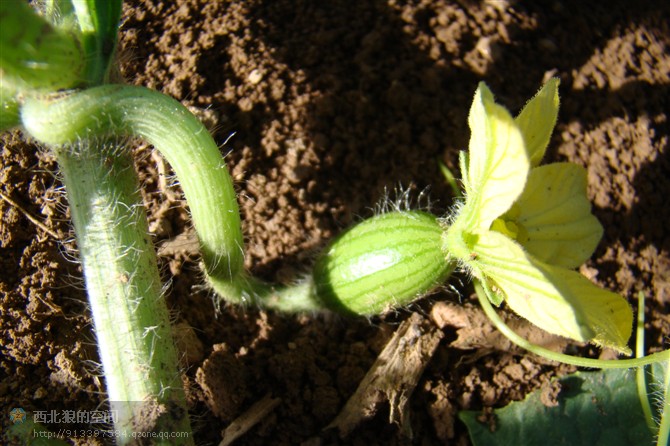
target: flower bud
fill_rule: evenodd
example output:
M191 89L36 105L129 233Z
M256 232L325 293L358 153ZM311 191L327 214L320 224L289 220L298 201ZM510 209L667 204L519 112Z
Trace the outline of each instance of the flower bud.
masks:
M362 315L378 314L389 309L407 304L432 290L446 279L453 269L441 248L443 228L436 217L428 213L419 211L397 211L376 216L360 223L336 238L319 257L314 267L313 276L316 293L327 308Z

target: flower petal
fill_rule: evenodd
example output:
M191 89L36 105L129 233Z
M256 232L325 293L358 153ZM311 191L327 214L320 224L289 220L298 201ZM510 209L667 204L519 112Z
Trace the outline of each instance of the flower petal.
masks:
M553 78L548 81L530 101L526 105L516 119L516 122L522 133L532 166L537 166L541 162L551 137L557 118L559 103L558 87L560 82L559 78Z
M586 171L583 167L570 163L555 163L531 169L526 186L514 207L519 213L514 220L526 230L527 240L518 239L527 251L542 262L571 269L576 268L587 260L593 253L603 235L603 228L591 212L591 205L586 195Z
M471 132L467 165L467 177L464 172L464 183L468 186L464 222L469 227L487 229L494 220L508 210L523 190L530 167L522 135L513 118L507 110L494 102L493 95L484 83L480 83L475 95L468 120Z
M503 292L507 303L511 309L537 326L551 333L579 341L589 341L599 345L613 348L622 353L629 353L627 342L632 330L632 312L627 302L620 296L597 287L576 272L563 268L551 266L537 260L526 253L520 245L502 234L492 231L483 231L478 233L472 248L473 253L469 262L470 266L479 271L479 275L489 278L499 290Z
M594 332L574 310L572 306L563 298L555 287L529 258L524 250L515 242L503 235L493 231L484 231L479 233L476 242L472 247L475 268L481 271L482 275L494 281L498 291L502 291L509 306L520 315L549 332L580 341L587 341L594 336Z
M586 321L587 325L595 331L595 336L589 341L602 347L608 347L630 356L631 351L627 344L632 332L633 322L633 314L629 303L619 295L598 287L576 271L545 265L544 271L546 276L569 301L576 307L580 307L582 316Z

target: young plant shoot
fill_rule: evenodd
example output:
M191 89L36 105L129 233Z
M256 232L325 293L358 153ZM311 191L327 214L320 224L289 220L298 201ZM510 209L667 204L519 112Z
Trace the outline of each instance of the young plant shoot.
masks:
M481 82L475 94L468 121L472 133L468 152L459 156L464 195L452 214L443 219L423 211L401 210L383 213L362 222L340 235L318 256L310 276L295 286L276 287L253 278L243 267L244 248L236 196L231 179L217 145L201 123L176 101L149 89L107 83L121 8L120 0L105 2L55 2L62 10L48 19L33 12L25 2L0 1L0 76L0 130L18 127L54 152L67 190L110 400L126 403L116 430L190 431L190 423L156 260L140 198L138 181L125 145L127 137L141 137L155 146L170 162L183 188L199 240L206 279L219 297L233 304L249 303L285 312L331 310L366 317L406 305L444 283L455 268L464 268L473 279L484 309L497 325L499 321L490 304L503 304L545 331L628 354L634 315L625 298L600 288L574 270L593 254L604 230L592 213L586 193L586 170L570 162L540 165L555 124L559 105L557 78L547 82L516 118L495 102L491 91ZM140 426L138 401L155 403L156 417ZM189 434L181 443L193 444Z
M152 103L148 97L162 96L155 92L123 86L105 86L112 63L121 11L121 0L98 2L68 1L44 2L44 15L36 14L25 1L0 1L0 130L20 127L25 133L49 148L56 157L70 206L109 403L115 413L113 431L118 445L132 443L137 434L156 439L152 444L193 444L187 405L179 368L178 355L172 336L169 311L163 297L156 255L149 236L146 214L142 205L139 184L127 146L127 136L152 136L150 130L158 128L157 144L161 144L167 135L180 134L174 128L187 128L189 134L206 133L203 126L178 103L170 98ZM212 142L218 168L221 158L216 145ZM184 433L177 440L164 435L171 432ZM188 128L189 117L200 126ZM154 115L159 115L166 121L157 123Z

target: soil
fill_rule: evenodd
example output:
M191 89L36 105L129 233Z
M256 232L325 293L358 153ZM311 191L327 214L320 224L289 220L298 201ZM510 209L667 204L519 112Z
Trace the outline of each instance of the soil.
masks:
M236 0L228 2L135 0L125 5L120 42L121 71L126 82L157 89L182 101L203 119L222 148L238 189L247 246L247 268L267 280L286 283L304 272L320 247L349 225L368 216L399 187L415 198L415 206L427 205L418 198L429 196L432 212L445 214L453 201L438 167L438 159L457 172L457 152L468 145L467 113L478 81L485 80L501 102L516 112L550 75L560 77L562 106L546 161L572 161L588 168L588 193L606 233L596 252L582 271L598 284L626 296L634 306L639 291L647 293L646 324L648 351L660 350L670 330L670 208L665 201L670 192L669 138L670 82L670 3L662 1L583 1L441 0L338 2ZM187 209L177 187L165 183L167 165L144 144L134 148L153 234L168 288L167 301L175 316L197 444L219 444L224 429L257 402L270 398L269 409L235 445L347 444L470 444L464 427L455 416L460 409L482 410L486 414L541 387L550 396L552 377L571 372L510 347L480 314L465 280L456 276L444 290L394 313L370 319L323 315L288 315L216 304L202 283L197 257L187 246L192 234ZM97 367L97 353L63 191L52 156L15 132L2 135L0 192L12 201L0 200L0 353L0 400L4 427L12 406L30 410L94 410L104 401L104 382ZM394 404L380 403L342 439L336 429L325 429L339 414L402 321L414 314L423 315L422 326L441 335L406 405L409 427L389 420ZM596 348L577 345L567 349L581 355L600 356ZM74 444L99 444L80 438Z

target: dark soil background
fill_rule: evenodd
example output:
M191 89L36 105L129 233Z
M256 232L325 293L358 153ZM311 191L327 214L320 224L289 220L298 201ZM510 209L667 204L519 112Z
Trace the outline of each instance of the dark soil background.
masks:
M647 293L647 338L651 352L661 349L670 330L670 205L670 161L668 153L670 96L670 3L663 1L481 1L467 0L365 1L251 0L222 2L137 0L125 6L120 43L121 72L126 82L161 90L188 105L206 123L221 146L238 187L247 244L247 266L256 274L274 282L288 282L304 273L318 249L345 227L369 215L400 186L418 200L428 190L433 213L444 214L451 204L450 192L438 169L438 159L456 171L457 153L468 145L467 113L478 81L485 80L500 101L516 113L549 76L560 76L562 105L547 161L570 161L586 166L594 211L605 227L605 236L591 261L581 270L594 281L629 298L634 305L638 291ZM571 368L554 366L501 343L470 302L470 289L456 276L445 289L398 312L369 320L323 315L287 316L264 311L216 305L202 283L197 260L188 242L193 236L186 207L178 189L169 181L169 166L146 145L134 147L154 235L184 356L184 371L198 444L218 444L224 427L267 394L281 402L235 444L243 445L344 444L469 444L465 430L454 415L461 409L489 410L525 396ZM0 406L5 427L12 406L31 410L96 409L104 399L104 382L96 368L97 354L68 218L67 204L50 154L22 140L17 132L1 135L0 192L12 201L0 200ZM384 405L344 439L325 427L336 417L394 331L412 313L420 313L444 334L409 402L413 439L403 436ZM443 320L446 306L462 303L477 324L471 331ZM600 352L586 345L569 351L598 356ZM44 223L49 232L33 224L27 214ZM75 444L99 444L91 440L76 440Z

